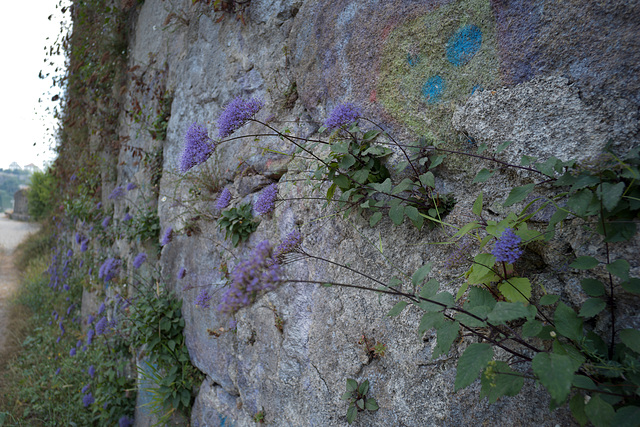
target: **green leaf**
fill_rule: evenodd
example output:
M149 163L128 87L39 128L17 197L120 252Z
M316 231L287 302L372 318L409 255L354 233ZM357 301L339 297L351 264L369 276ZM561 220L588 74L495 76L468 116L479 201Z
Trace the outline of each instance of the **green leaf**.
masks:
M430 158L430 163L429 168L434 168L441 164L444 159L447 156L443 154L441 155L437 155Z
M418 329L418 333L420 337L428 330L434 328L439 328L444 322L444 315L440 312L428 312L423 315Z
M374 130L369 130L362 137L364 142L369 142L375 139L380 133L380 131Z
M573 416L578 423L583 427L588 423L588 418L585 412L585 408L584 397L581 393L576 393L571 399L569 403L570 408Z
M581 286L584 291L588 295L592 297L597 297L605 295L605 286L599 280L587 278L581 281Z
M358 382L353 379L347 379L346 389L348 392L352 392L357 390L358 386Z
M367 180L369 175L369 170L365 168L366 169L360 169L354 172L352 175L353 180L354 180L360 184L364 184Z
M394 317L399 315L404 309L408 304L406 301L401 301L394 305L394 307L389 311L388 316L390 317Z
M583 217L590 213L589 207L593 198L593 193L588 189L583 189L572 195L567 201L567 208L571 210L575 215Z
M494 172L491 171L485 168L481 169L483 170L480 170L474 179L472 183L483 183L489 179L493 174Z
M540 298L539 304L542 305L546 306L554 304L559 299L559 295L549 294L547 294Z
M432 359L436 358L443 354L447 354L449 352L450 348L454 341L458 337L459 327L459 322L444 321L437 330L437 343L435 348L433 352Z
M473 230L482 227L476 222L472 222L466 224L455 233L453 237L461 237Z
M528 302L531 295L532 286L528 278L514 278L509 279L499 284L498 288L501 293L508 301L513 302L519 301L524 303Z
M373 398L369 398L366 400L365 407L366 409L370 411L376 411L380 408L379 407L375 399Z
M517 372L511 369L506 362L499 361L490 361L481 378L482 390L481 388L480 398L488 397L490 403L495 403L501 396L514 396L519 393L524 384L524 378Z
M513 143L513 141L506 141L502 143L496 148L496 153L498 153L498 154L505 150L507 147Z
M417 208L413 206L406 206L404 212L407 217L409 217L412 222L416 228L420 229L422 226L424 222L424 217L422 216Z
M586 405L585 408L585 412L592 424L596 427L609 427L614 425L612 423L615 416L615 411L613 406L601 399L600 394L594 394Z
M606 182L597 187L597 196L602 202L605 208L609 211L613 211L621 200L621 197L624 190L625 186L624 182L613 184Z
M612 425L618 427L637 427L638 423L638 420L640 420L640 406L626 406L618 409L613 420Z
M400 204L396 204L398 205L392 206L389 210L389 216L392 220L395 225L401 225L404 219L404 205Z
M461 312L457 313L455 318L463 325L470 327L486 327L487 325L485 320L490 312L491 312L491 308L487 306L478 306L467 309L467 313Z
M589 318L593 317L602 311L606 306L606 302L599 298L591 298L586 300L582 306L578 316L585 318Z
M493 349L489 343L474 343L469 345L462 355L459 359L457 367L457 372L455 382L455 391L466 387L472 384L478 377L481 372L493 358Z
M622 329L619 334L621 341L629 348L637 353L640 353L640 331L636 329Z
M564 303L560 302L557 307L554 316L554 322L558 333L572 340L578 340L582 337L583 327L583 321L578 316L575 311L570 308Z
M373 213L373 214L370 219L370 227L373 227L382 219L383 213L378 211L378 212Z
M453 295L447 292L442 292L429 299L442 304L444 305L436 304L428 301L423 301L417 304L423 310L428 312L435 311L439 311L443 309L443 305L447 307L451 307L455 304L454 300Z
M606 234L604 241L613 243L629 241L636 233L636 224L633 222L605 222L606 232L603 229L603 225L601 221L598 221L596 231L601 234Z
M533 371L543 385L548 391L552 398L557 402L564 402L569 394L571 388L572 380L574 376L573 363L569 356L550 353L540 352L533 357L532 364Z
M356 161L355 157L350 154L345 154L342 158L339 163L340 168L344 169L348 169L356 163Z
M348 154L348 143L346 142L339 142L332 144L331 149L334 153L344 154Z
M505 207L507 207L524 200L533 190L536 184L532 183L520 187L516 187L512 189L509 195L503 205Z
M346 392L341 396L341 400L349 401L352 397L352 392Z
M537 335L541 332L543 327L542 323L536 320L532 319L530 320L529 320L523 325L522 329L522 333L524 337L532 337Z
M392 193L391 192L392 187L392 183L390 178L388 178L382 183L371 183L371 186L377 191L381 193L388 194Z
M636 294L640 294L640 279L636 278L631 278L627 281L622 283L621 286L628 292Z
M429 299L435 296L439 288L439 282L435 279L431 279L424 285L422 287L420 291L419 296L426 299Z
M429 171L419 176L420 181L423 186L426 187L434 188L435 186L435 178L433 173Z
M487 275L495 275L491 270L495 263L495 256L486 253L477 254L474 258L474 263L472 266L468 279L469 284L478 284L483 283Z
M473 286L469 293L468 304L467 302L466 308L470 308L482 306L486 306L492 309L495 307L496 301L493 295L487 290L483 288Z
M520 302L511 303L507 302L497 302L492 312L488 316L488 320L493 324L498 325L510 321L522 318L527 318L530 314L529 310Z
M414 183L411 179L407 178L406 177L403 181L394 187L391 193L393 195L395 195L408 190L414 187Z
M348 424L353 424L351 423L355 420L358 410L357 412L357 407L352 403L349 407L348 411L347 412L347 420Z
M624 280L629 280L629 275L630 265L628 261L624 259L618 259L613 262L606 265L606 269L612 274Z
M360 384L358 388L358 393L361 395L366 395L369 389L369 383L368 379L367 379Z
M415 272L412 277L412 284L416 287L421 284L430 272L432 268L432 264L429 262L421 267L417 270ZM430 297L434 295L430 295L429 297Z
M473 205L472 210L473 213L478 216L481 216L483 204L483 194L484 193L480 192Z
M596 267L599 263L599 261L593 257L589 256L579 256L574 262L569 265L570 267L582 270L589 269Z

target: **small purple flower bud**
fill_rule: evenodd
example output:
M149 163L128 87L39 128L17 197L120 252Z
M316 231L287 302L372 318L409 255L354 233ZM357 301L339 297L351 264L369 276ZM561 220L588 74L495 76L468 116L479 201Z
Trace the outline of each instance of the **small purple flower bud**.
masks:
M324 126L330 130L348 125L354 122L361 117L360 109L351 103L343 103L345 104L340 104L334 108L324 124Z
M216 209L220 210L224 209L228 206L231 199L231 194L229 190L225 187L222 191L217 200L216 207Z
M264 215L270 212L274 209L277 196L277 185L274 183L265 188L260 195L254 205L255 211L260 215Z

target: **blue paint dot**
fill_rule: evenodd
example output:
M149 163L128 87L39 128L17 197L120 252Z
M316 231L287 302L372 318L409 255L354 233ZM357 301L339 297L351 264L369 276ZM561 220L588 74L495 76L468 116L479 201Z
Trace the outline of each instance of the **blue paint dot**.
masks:
M426 100L429 104L433 104L439 102L442 94L445 89L445 82L441 77L436 75L436 76L429 78L425 83L422 88L422 93Z
M418 55L412 55L409 53L407 53L407 60L408 64L412 67L416 65L420 60L420 56Z
M472 88L471 95L473 95L476 91L480 91L480 92L484 91L484 89L482 85L476 85Z
M469 62L474 55L479 51L482 41L482 32L476 25L466 25L459 29L449 40L447 44L447 59L455 66L461 66Z

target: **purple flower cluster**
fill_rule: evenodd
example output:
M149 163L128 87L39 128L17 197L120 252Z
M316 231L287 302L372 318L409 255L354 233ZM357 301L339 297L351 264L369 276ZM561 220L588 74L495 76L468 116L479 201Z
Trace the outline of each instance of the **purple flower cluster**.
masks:
M135 269L139 269L143 263L147 260L147 256L146 253L142 252L135 257L135 258L133 262L133 265Z
M523 251L519 246L521 242L521 238L515 234L511 228L506 228L496 243L492 252L498 262L505 262L509 264L513 263L522 255Z
M100 268L98 276L99 278L104 280L104 283L106 283L113 279L118 273L121 262L119 259L113 258L107 258Z
M90 365L88 369L88 373L91 378L94 378L95 374L95 369L94 365Z
M72 357L76 355L76 351L77 352L75 347L72 347L70 350L69 355Z
M275 249L273 257L278 263L282 263L284 255L289 253L296 252L299 248L302 241L302 234L297 230L292 230L285 238Z
M106 216L103 220L101 224L104 229L106 229L108 226L111 219L111 217L110 216Z
M123 218L122 220L123 222L127 222L133 219L133 216L129 213L127 212Z
M82 240L81 244L81 248L80 248L83 253L87 251L88 249L88 239L84 239L86 240Z
M108 321L106 317L102 317L97 323L95 327L95 331L96 335L100 335L104 334L108 326Z
M228 206L232 196L231 195L230 191L225 187L222 191L217 200L216 205L216 209L220 210L224 209Z
M186 269L184 267L180 267L177 274L177 279L179 279L179 280L184 278L186 274Z
M93 328L90 328L87 332L87 345L91 345L92 343L93 338L95 334L95 332Z
M131 191L137 188L137 185L134 183L128 183L126 189L128 190L126 191Z
M352 123L361 117L361 113L360 109L351 103L343 103L345 104L340 104L334 108L329 116L325 122L324 126L330 130L348 125Z
M108 199L113 200L118 200L125 196L125 191L124 187L120 186L118 186L114 188L114 189L108 197Z
M165 231L162 237L160 242L161 246L165 246L170 243L173 237L173 229L169 226Z
M208 159L215 148L215 146L209 137L206 128L196 123L193 123L186 132L184 148L180 162L180 169L183 173L186 172L193 167L202 163Z
M247 100L237 97L228 104L227 105L217 121L218 133L219 138L226 138L243 125L256 114L264 105L264 101L254 98Z
M260 215L264 215L270 212L274 209L277 196L277 185L274 183L265 188L260 195L254 205L255 211Z
M83 403L84 407L87 407L95 402L95 400L93 397L91 392L88 392L90 393L84 395L83 398Z
M118 426L119 427L131 427L133 424L133 420L128 417L129 416L124 415L119 419Z
M195 305L200 307L203 308L208 308L210 307L210 303L211 297L206 289L203 289L196 298L194 302Z
M218 310L224 313L232 314L244 307L251 305L261 292L271 290L276 288L280 281L280 266L272 261L272 248L268 241L263 241L257 245L248 259L241 262L235 267L231 275L232 281L230 287L223 296L220 304Z

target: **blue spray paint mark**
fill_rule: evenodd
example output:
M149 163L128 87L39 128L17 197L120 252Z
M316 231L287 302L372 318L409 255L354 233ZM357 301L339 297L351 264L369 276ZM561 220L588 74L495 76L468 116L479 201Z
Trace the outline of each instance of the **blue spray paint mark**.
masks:
M476 91L480 91L480 92L484 91L484 89L482 85L476 85L472 87L471 95L473 95Z
M412 55L409 53L407 53L407 60L408 64L412 67L416 65L420 62L420 56L416 54L417 55Z
M426 99L427 103L432 104L439 102L442 94L445 89L445 81L440 76L436 75L436 76L429 78L425 83L422 88L422 94Z
M447 59L455 66L461 66L469 62L474 55L479 51L482 41L482 32L476 25L467 25L460 28L449 40L447 44Z

